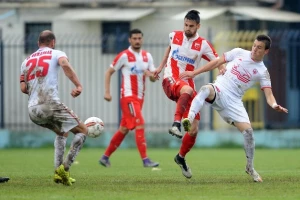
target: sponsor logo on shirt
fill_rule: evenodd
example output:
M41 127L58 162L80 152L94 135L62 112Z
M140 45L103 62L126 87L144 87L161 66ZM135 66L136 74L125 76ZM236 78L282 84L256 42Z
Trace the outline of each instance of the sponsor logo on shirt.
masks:
M144 70L140 69L139 70L135 64L131 69L130 68L131 73L136 74L143 74L144 72Z
M188 64L192 64L192 66L195 62L195 60L188 57L179 55L179 48L178 48L172 52L172 57L173 59L188 63Z
M234 65L231 71L232 74L236 75L237 78L241 81L245 83L248 83L250 81L251 77L251 75L248 71L243 68L238 65L240 64L235 64L237 65Z

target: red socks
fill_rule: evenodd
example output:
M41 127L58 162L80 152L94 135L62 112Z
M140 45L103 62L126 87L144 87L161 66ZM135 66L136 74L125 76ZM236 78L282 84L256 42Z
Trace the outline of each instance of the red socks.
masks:
M178 100L176 105L176 109L174 118L174 122L181 122L181 121L183 114L185 111L187 107L189 101L191 97L192 96L187 93L182 93L184 94L181 94Z
M142 159L147 158L147 147L144 131L144 129L136 129L135 134L136 144L139 152Z
M196 137L192 136L190 136L187 132L182 139L182 143L180 149L179 154L181 157L185 157L185 156L191 149L194 145L196 140Z
M125 137L125 134L122 133L118 130L113 136L108 147L107 148L104 154L105 156L110 157L110 156L120 145Z

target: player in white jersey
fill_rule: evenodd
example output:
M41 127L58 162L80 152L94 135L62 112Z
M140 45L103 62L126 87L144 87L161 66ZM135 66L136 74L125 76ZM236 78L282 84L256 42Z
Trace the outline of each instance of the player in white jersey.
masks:
M21 91L29 96L28 104L29 116L32 121L36 124L54 131L57 135L54 142L55 151L54 162L55 168L54 181L57 183L62 183L70 186L76 180L69 177L69 169L75 158L77 156L85 141L88 130L84 123L82 123L75 113L63 104L60 101L58 94L58 74L61 67L64 71L65 75L70 79L75 86L71 93L74 98L80 95L82 91L82 86L65 53L55 49L55 36L50 30L46 30L40 33L38 41L39 49L25 59L21 66L21 70L20 83ZM63 161L68 131L73 132L75 136L72 141L70 150Z
M194 71L199 65L202 58L208 61L215 60L218 56L211 44L205 39L199 36L197 32L200 27L200 21L199 12L195 10L191 10L186 15L184 19L184 31L175 31L169 34L170 44L167 48L163 59L160 65L155 72L155 76L157 77L164 67L164 73L162 85L165 93L168 98L176 102L176 109L174 115L174 120L172 126L169 130L170 134L180 138L185 137L182 139L188 140L192 143L195 142L196 137L191 137L187 132L184 136L181 132L181 122L182 118L186 118L192 101L196 94L195 85L193 78L188 78L180 79L179 74L186 71ZM200 113L197 113L197 115L190 131L190 132L194 133L198 132L198 126L200 118Z
M227 62L226 71L224 75L219 75L214 83L202 86L199 92L193 100L188 116L182 122L185 130L189 130L196 114L200 111L204 103L212 106L226 122L235 126L243 134L244 140L244 148L247 161L246 168L246 172L252 177L255 182L262 182L261 176L255 171L253 163L255 146L252 127L246 110L241 99L246 91L257 82L259 82L261 88L264 92L268 105L278 112L288 113L287 109L277 104L271 88L271 80L268 71L263 62L264 56L268 53L271 46L271 40L269 36L265 35L258 35L253 43L252 50L250 51L239 48L232 49L231 51L227 52L220 58L210 62L193 72L185 72L180 75L181 78L194 77L198 74L209 71ZM191 171L184 159L182 159L181 166L183 175L190 179L192 175ZM175 158L181 156L179 152ZM193 147L190 144L190 149Z
M109 145L101 157L99 161L100 164L106 167L110 167L111 165L109 158L120 145L130 130L135 129L135 138L137 147L144 167L156 167L160 164L150 160L147 154L147 148L144 127L145 122L143 117L142 110L144 99L145 81L145 77L149 76L151 81L155 81L153 74L155 70L152 57L150 53L141 49L143 38L143 33L138 29L134 29L129 32L129 39L130 47L117 55L111 65L107 70L105 76L105 94L104 99L108 101L112 99L110 92L110 80L113 73L118 70L121 70L122 76L122 82L120 90L121 93L120 98L120 102L122 113L122 117L119 128L115 133L112 138Z

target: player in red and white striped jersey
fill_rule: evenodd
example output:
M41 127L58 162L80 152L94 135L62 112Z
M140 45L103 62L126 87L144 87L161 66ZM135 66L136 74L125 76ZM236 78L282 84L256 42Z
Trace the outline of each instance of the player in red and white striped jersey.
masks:
M105 94L104 99L108 101L112 99L110 92L110 80L113 73L118 70L121 70L122 74L122 81L120 90L121 94L121 98L120 100L122 113L122 117L119 129L116 132L112 138L104 154L99 161L100 164L106 167L110 167L110 163L109 158L114 151L118 148L129 131L135 129L135 137L138 150L143 161L144 167L156 167L160 164L150 160L147 155L147 149L144 128L144 119L142 113L142 108L144 100L145 84L145 79L148 75L151 81L155 81L153 74L155 70L152 57L150 53L141 49L143 40L143 33L138 29L132 29L129 34L129 39L130 47L117 55L106 72L105 77Z
M164 57L160 65L157 69L154 75L157 77L164 67L163 88L166 96L177 104L174 116L174 122L172 126L169 130L169 133L179 138L183 137L181 130L181 119L187 117L191 102L196 94L194 81L192 78L184 79L179 78L179 74L188 71L194 71L199 65L202 58L208 61L215 60L218 56L211 44L205 39L199 36L197 32L200 27L200 21L199 12L195 10L191 10L186 15L184 19L184 31L175 31L170 33L169 36L170 43L166 50ZM198 126L200 118L200 113L198 113L193 124L193 126L190 132L194 133L198 132ZM193 143L196 141L187 134L185 138L189 140Z

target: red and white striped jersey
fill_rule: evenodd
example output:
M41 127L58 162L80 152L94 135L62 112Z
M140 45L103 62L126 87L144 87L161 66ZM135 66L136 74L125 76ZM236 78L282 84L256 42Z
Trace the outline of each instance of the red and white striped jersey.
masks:
M261 89L266 88L271 88L271 81L270 76L266 67L265 66L263 61L257 62L251 59L251 51L246 50L239 48L235 48L230 51L223 54L226 62L228 62L226 66L226 74L218 76L215 82L219 87L226 90L233 95L241 98L245 92L247 90L251 87L257 82L260 82Z
M179 78L179 74L185 71L194 71L199 65L202 58L208 61L215 60L218 56L215 50L212 46L208 41L201 37L197 33L195 37L188 39L185 35L183 31L174 31L169 34L170 44L171 49L169 55L165 68L164 73L164 78L173 77L175 80ZM189 85L195 89L193 78L188 80L186 80L189 84Z
M60 100L58 94L58 74L60 67L58 63L59 58L64 57L68 58L65 53L61 51L52 49L47 47L44 47L39 49L24 60L21 66L21 70L20 81L25 81L27 88L29 97L28 102L28 108L35 105L53 102L59 102Z
M136 97L140 99L144 99L145 83L145 77L144 73L146 69L154 73L155 69L153 62L153 59L150 53L142 49L139 53L133 51L131 47L129 48L123 51L117 55L110 66L115 70L121 69L122 74L121 93L121 97L130 97L128 96Z

